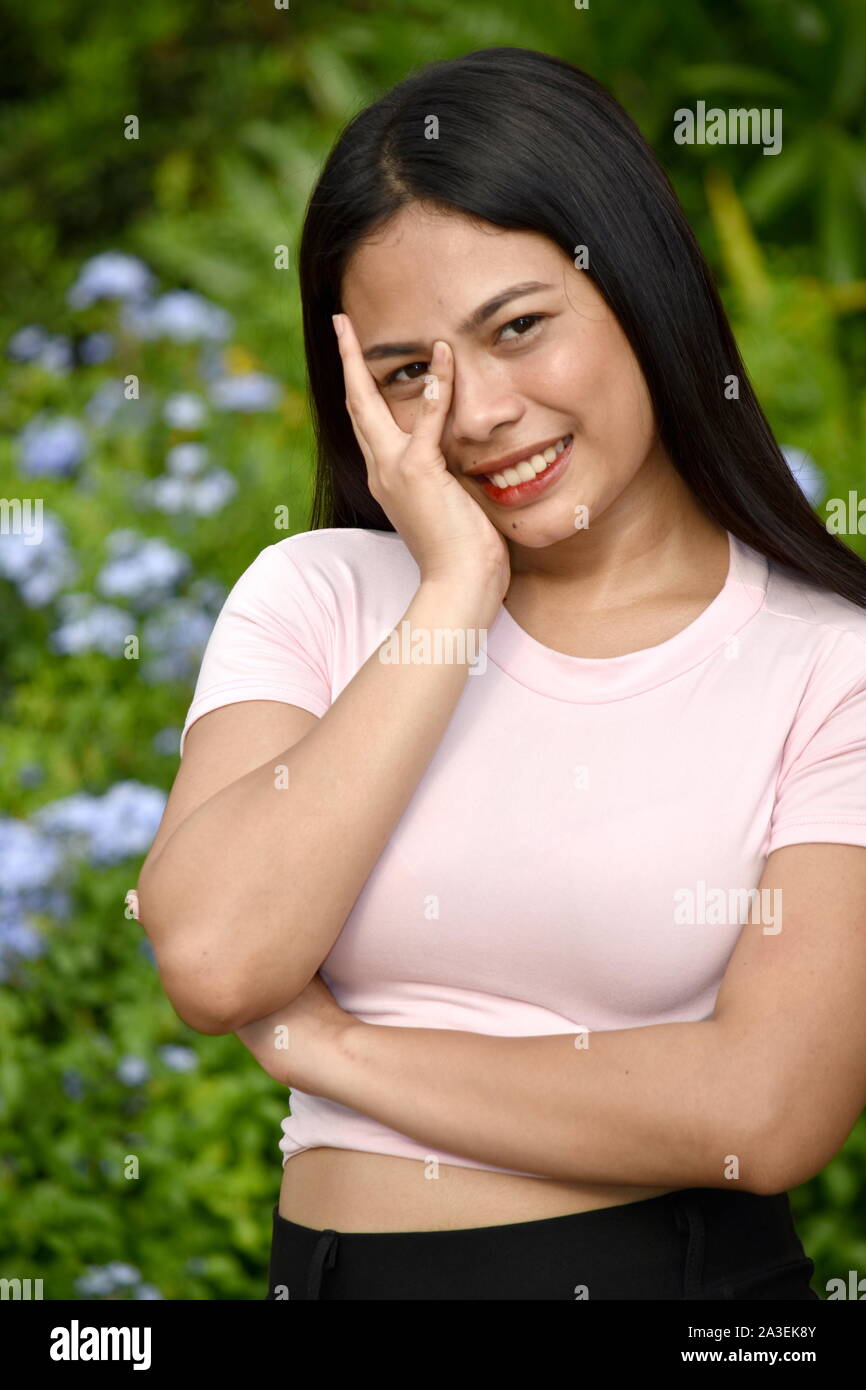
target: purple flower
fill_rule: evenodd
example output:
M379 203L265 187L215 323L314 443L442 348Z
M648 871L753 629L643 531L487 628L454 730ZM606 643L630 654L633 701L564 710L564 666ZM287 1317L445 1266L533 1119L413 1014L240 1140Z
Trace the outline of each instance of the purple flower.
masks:
M92 257L81 267L76 280L67 292L66 301L69 307L77 310L85 308L101 299L128 301L138 301L150 292L155 282L153 275L141 260L133 256L114 250L109 250Z
M46 804L33 813L33 819L40 830L52 838L66 855L72 858L84 857L88 854L99 816L99 798L84 792L78 792Z
M228 596L228 590L224 584L218 584L217 580L195 580L189 586L189 602L194 603L202 609L204 613L210 614L211 620L216 621Z
M122 430L131 433L145 429L152 421L156 404L151 396L144 392L139 399L126 399L122 383L113 379L103 383L93 394L84 407L85 413L91 425L100 429Z
M71 1099L76 1100L82 1099L85 1092L83 1080L79 1072L74 1069L67 1069L63 1074L61 1083L65 1094Z
M167 473L180 479L190 479L203 472L207 464L209 457L207 448L202 443L188 442L173 447L167 452L165 461Z
M62 618L61 625L49 635L48 641L52 649L62 655L76 654L93 650L97 650L110 657L122 657L124 643L135 626L135 620L127 611L115 606L96 602L90 594L75 593L61 596L59 602Z
M149 616L144 625L142 646L145 653L141 666L142 680L147 684L175 681L192 682L200 666L204 651L214 625L214 619L188 599L178 599Z
M39 366L44 370L54 372L61 375L67 374L73 368L73 349L71 340L63 335L57 335L50 338L41 351L37 360Z
M7 343L7 355L14 360L25 363L36 361L50 339L48 332L40 325L30 324L18 330Z
M124 305L122 321L125 331L142 339L168 338L176 342L184 343L204 340L211 341L223 341L230 336L234 325L232 316L218 306L193 291L175 290L145 303Z
M139 490L138 497L139 504L143 506L151 506L168 515L180 514L189 508L189 486L183 479L164 475L144 484Z
M36 959L45 949L44 938L28 919L31 915L66 909L68 905L67 895L55 882L62 868L62 857L57 848L38 828L26 821L3 816L0 820L0 980L5 980L20 959Z
M51 335L39 325L28 325L14 334L7 344L7 355L15 361L35 364L48 371L54 371L62 374L68 372L72 366L73 358L71 341L63 335Z
M59 591L77 579L79 570L66 538L65 528L55 516L44 511L41 515L41 539L37 545L30 544L28 536L18 533L0 534L0 574L14 583L27 606L33 608L43 607L54 599Z
M259 372L249 372L237 375L228 375L214 381L210 387L210 398L216 409L249 413L274 409L282 396L282 386L273 378Z
M190 572L191 564L188 556L172 547L161 538L147 538L132 530L114 531L108 538L108 546L111 558L100 571L96 580L96 588L105 598L127 598L132 606L145 611L170 596L178 585Z
M221 610L229 593L225 585L211 579L199 578L194 581L189 588L187 598L208 615L214 623Z
M818 503L826 490L826 482L814 459L806 452L793 446L782 445L782 452L790 469L804 494L813 506Z
M122 862L148 850L154 839L167 799L164 790L129 780L117 783L101 797L79 792L46 805L35 812L33 818L40 829L62 841L68 853L88 856L92 865L99 867Z
M191 431L199 429L205 422L207 415L207 406L201 396L187 392L171 395L164 404L163 417L166 423L173 429Z
M112 1292L114 1288L114 1280L107 1272L105 1267L90 1266L85 1273L77 1278L75 1282L75 1288L80 1295L85 1298L94 1298L106 1295Z
M62 858L54 844L37 828L27 821L4 816L0 820L0 899L31 894L48 886L54 879L62 863Z
M80 466L86 450L86 435L77 420L70 416L51 417L49 413L42 411L29 422L18 437L20 471L28 476L68 477Z
M166 792L160 789L129 780L117 783L101 798L98 820L91 838L90 853L91 863L96 866L118 863L146 852L154 840L167 800Z
M143 487L140 492L143 499L165 514L179 514L187 512L197 516L208 516L216 514L237 493L237 482L227 470L214 468L195 480L164 474Z
M18 779L19 785L23 788L29 788L37 786L45 779L45 771L43 767L37 763L31 762L21 766L18 773Z
M27 922L20 918L16 920L10 913L0 909L0 981L5 981L21 959L33 960L39 957L45 950L44 937Z
M137 1268L123 1262L111 1261L106 1267L114 1281L116 1287L132 1287L140 1282L141 1275Z
M198 1055L194 1050L188 1047L177 1045L165 1045L159 1049L160 1054L166 1065L173 1071L187 1073L195 1070L198 1064Z
M141 1284L133 1296L137 1300L162 1300L163 1296L155 1286L151 1284Z
M116 1075L125 1085L132 1086L140 1085L149 1079L150 1072L146 1062L142 1058L130 1055L122 1059L118 1065Z
M191 489L190 508L196 516L211 516L220 511L237 493L237 481L226 469L214 468L193 484Z
M113 1260L104 1266L89 1266L83 1275L78 1277L75 1284L76 1290L84 1297L94 1298L108 1295L122 1288L134 1288L141 1284L141 1275L137 1268L126 1263Z
M115 343L113 336L109 333L101 331L89 334L80 342L78 351L81 362L85 365L98 365L108 360L114 355Z

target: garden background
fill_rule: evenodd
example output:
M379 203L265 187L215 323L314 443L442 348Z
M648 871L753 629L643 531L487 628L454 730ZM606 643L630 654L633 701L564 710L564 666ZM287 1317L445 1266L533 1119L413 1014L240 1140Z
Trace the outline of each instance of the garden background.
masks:
M0 496L44 499L42 543L4 531L0 547L0 1277L43 1277L45 1298L262 1299L272 1212L280 1181L279 1126L288 1099L234 1038L197 1035L177 1018L161 988L147 939L125 908L178 766L178 738L208 634L229 587L275 533L277 509L287 507L291 532L308 529L311 457L296 271L297 241L309 186L343 122L416 65L497 44L538 48L575 61L607 85L632 114L666 166L717 277L760 400L815 508L862 485L866 390L866 12L858 0L750 0L533 6L472 0L293 1L148 0L145 4L0 3L5 58L0 105ZM799 1229L816 1266L815 1287L866 1267L866 1121L862 1118L837 1159L791 1196ZM677 145L673 111L696 104L782 108L784 145L777 156L750 145ZM125 400L121 382L139 376L141 399ZM289 268L275 267L274 247L289 247ZM126 659L129 633L140 639L139 659ZM862 534L847 542L866 555Z

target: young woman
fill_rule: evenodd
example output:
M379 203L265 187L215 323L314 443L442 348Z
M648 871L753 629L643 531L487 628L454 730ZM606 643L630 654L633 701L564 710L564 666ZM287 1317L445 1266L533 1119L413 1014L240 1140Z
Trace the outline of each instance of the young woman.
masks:
M311 529L266 546L234 586L212 635L183 731L181 768L139 884L140 911L173 1004L194 1029L237 1035L291 1091L269 1275L268 1299L813 1299L812 1266L794 1228L786 1191L826 1166L848 1137L866 1098L866 563L821 524L793 479L753 393L707 267L665 175L630 118L591 77L549 54L497 47L419 70L347 125L309 199L300 257L303 318L319 459Z

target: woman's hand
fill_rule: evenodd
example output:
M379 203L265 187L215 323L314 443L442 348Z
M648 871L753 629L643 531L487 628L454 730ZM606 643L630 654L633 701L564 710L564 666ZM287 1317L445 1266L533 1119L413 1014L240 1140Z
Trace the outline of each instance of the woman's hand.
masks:
M440 442L453 390L453 357L449 345L442 340L435 342L428 383L419 404L415 428L409 435L398 427L367 365L348 315L335 315L335 332L342 323L338 339L346 388L346 406L368 470L368 488L406 544L419 567L422 582L431 579L478 581L489 595L493 612L498 611L510 581L510 559L506 543L480 506L448 470Z
M340 1008L331 992L317 972L294 1000L270 1014L236 1030L236 1034L268 1074L283 1084L313 1094L324 1095L327 1089L327 1079L339 1054L339 1043L345 1030L353 1025L361 1026L355 1016Z

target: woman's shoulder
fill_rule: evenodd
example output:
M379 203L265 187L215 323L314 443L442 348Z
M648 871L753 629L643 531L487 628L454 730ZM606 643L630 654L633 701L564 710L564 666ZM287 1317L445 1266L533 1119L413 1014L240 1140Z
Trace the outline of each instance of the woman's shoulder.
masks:
M789 568L772 564L770 570L763 613L774 620L787 637L786 648L804 650L809 646L822 657L821 664L829 677L833 671L858 673L866 679L866 607Z
M419 585L420 571L411 553L398 533L357 528L323 528L298 532L271 543L260 552L242 577L244 588L266 596L269 603L277 608L299 604L327 614L335 623L377 621L394 607L402 612Z
M305 570L326 572L335 566L347 566L353 571L360 566L368 573L373 569L385 573L417 568L413 557L397 532L365 529L358 527L337 527L296 532L273 543L267 549L277 555L288 558Z

